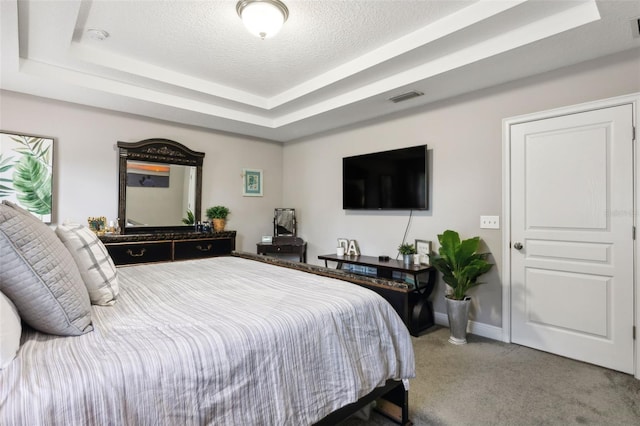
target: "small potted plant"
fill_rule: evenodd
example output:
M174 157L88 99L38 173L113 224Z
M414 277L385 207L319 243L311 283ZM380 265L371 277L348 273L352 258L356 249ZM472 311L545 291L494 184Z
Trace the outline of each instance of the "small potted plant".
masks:
M479 236L461 241L458 232L447 230L437 237L440 244L439 253L432 261L434 267L443 274L443 279L452 289L451 293L445 296L450 330L449 342L456 344L466 344L466 331L471 298L467 294L468 290L480 284L478 277L490 270L493 265L486 260L488 253L477 253L480 242Z
M215 206L207 209L206 212L206 216L211 220L213 224L213 228L215 232L220 232L224 230L226 219L230 212L229 208L222 206Z
M417 253L416 249L413 244L407 243L402 243L398 248L399 253L403 255L403 259L404 263L408 265L413 263L415 253L416 255Z

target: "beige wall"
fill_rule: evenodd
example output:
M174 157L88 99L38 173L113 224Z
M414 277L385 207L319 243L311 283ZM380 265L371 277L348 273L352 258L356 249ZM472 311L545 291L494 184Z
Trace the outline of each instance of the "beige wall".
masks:
M110 220L117 218L118 178L118 157L115 145L117 141L131 142L156 137L171 139L181 143L193 150L206 152L203 169L203 214L207 207L220 204L228 206L231 211L226 228L238 230L237 247L242 250L255 251L255 244L261 236L272 234L273 209L282 205L282 146L245 137L220 133L114 112L4 91L0 91L0 129L12 132L54 137L54 221L59 223L67 219L84 222L88 216L105 216ZM242 197L242 168L264 169L264 197Z
M395 256L409 219L408 212L344 212L341 206L341 160L344 156L428 143L430 152L430 211L413 213L406 240L425 239L436 241L436 235L449 228L458 230L463 237L480 235L497 266L484 280L488 283L475 290L472 317L480 324L501 328L502 292L501 230L479 229L479 215L502 215L502 120L507 117L640 91L640 53L636 50L463 96L404 113L280 146L273 143L35 97L0 91L0 130L56 137L55 154L54 222L69 219L83 221L89 216L104 215L111 219L117 216L117 162L116 141L134 141L155 137L173 139L195 150L205 152L203 184L203 208L223 203L231 208L227 229L238 229L238 249L254 252L259 236L272 234L273 209L277 207L295 207L299 220L299 233L309 244L308 261L317 264L317 255L333 251L339 237L358 239L363 254ZM242 197L242 168L263 168L265 183L264 197ZM441 282L434 297L436 313L444 315L443 287Z
M479 229L480 215L502 215L502 120L508 117L640 91L640 52L636 50L470 94L384 119L287 144L284 150L284 204L296 208L299 219L299 232L309 245L309 263L319 263L317 255L333 252L339 237L358 239L362 253L376 256L384 254L395 257L409 219L409 212L352 212L341 210L341 158L346 156L421 144L429 145L430 161L430 210L425 212L414 212L407 235L407 240L423 239L437 241L437 234L447 229L455 229L465 238L477 235L481 237L497 266L484 278L485 284L473 290L474 302L471 315L476 322L497 327L502 327L502 282L501 273L502 230ZM436 313L444 314L445 310L443 298L444 286L440 281L434 300Z

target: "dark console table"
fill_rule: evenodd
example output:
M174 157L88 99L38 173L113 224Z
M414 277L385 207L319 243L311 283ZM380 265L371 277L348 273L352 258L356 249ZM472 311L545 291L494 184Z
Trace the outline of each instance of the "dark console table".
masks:
M301 238L295 237L274 237L271 243L257 243L257 254L261 254L265 255L272 254L291 254L298 255L301 263L306 263L306 254L307 244Z
M376 277L392 281L393 272L397 272L412 275L414 279L414 286L396 286L374 285L363 283L358 284L374 291L382 296L391 304L402 319L412 335L416 336L423 331L435 324L432 303L428 299L435 286L435 268L425 265L412 264L408 265L402 261L391 259L387 261L382 261L372 256L354 256L329 254L317 256L319 260L324 260L327 267L329 261L337 263L336 269L342 269L343 264L352 264L376 268L377 272Z

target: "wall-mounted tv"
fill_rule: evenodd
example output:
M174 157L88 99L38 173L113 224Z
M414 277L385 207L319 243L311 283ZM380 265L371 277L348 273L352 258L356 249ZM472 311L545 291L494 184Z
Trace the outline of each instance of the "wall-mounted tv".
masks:
M424 210L428 208L427 145L416 146L343 158L343 209L348 210Z

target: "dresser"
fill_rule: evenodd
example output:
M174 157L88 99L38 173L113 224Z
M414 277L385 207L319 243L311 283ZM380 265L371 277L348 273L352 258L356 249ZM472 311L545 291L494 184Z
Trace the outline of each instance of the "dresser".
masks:
M173 232L144 234L104 235L99 237L104 244L116 265L121 265L145 263L174 261L227 255L235 250L236 231L224 231L215 233L193 232Z
M280 237L273 237L272 243L265 242L257 243L257 254L270 255L297 255L301 263L306 263L306 259L307 243L302 240L301 238L292 236L282 236Z

